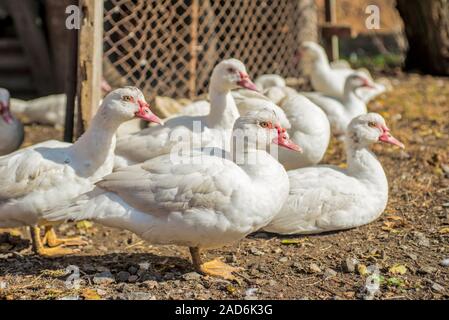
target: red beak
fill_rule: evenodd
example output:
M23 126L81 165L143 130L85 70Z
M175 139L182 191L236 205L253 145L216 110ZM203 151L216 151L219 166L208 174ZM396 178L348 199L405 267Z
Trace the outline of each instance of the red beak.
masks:
M375 89L375 87L371 82L371 81L365 79L363 83L363 87L365 87Z
M139 106L139 111L135 113L136 117L140 118L146 121L151 122L157 123L162 125L163 123L161 119L151 112L149 104L143 101L139 100L138 102Z
M381 129L383 132L381 136L379 137L379 141L390 144L395 145L403 149L405 148L404 144L402 143L390 134L390 131L388 127L384 126L382 126Z
M0 114L2 118L7 124L11 124L14 120L9 108L9 105L2 102L0 102Z
M244 73L245 72L241 72L239 73L240 77L240 81L237 83L240 87L245 88L249 90L258 91L257 87L251 80L248 74Z
M293 151L302 152L302 151L301 147L296 144L288 138L287 137L286 133L286 129L283 128L279 126L276 126L278 133L278 137L272 140L273 143Z

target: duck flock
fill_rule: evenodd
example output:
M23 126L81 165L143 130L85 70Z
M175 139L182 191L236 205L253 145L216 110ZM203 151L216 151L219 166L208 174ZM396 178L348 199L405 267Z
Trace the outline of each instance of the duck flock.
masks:
M253 83L243 63L236 59L223 60L214 67L210 80L208 101L197 101L187 106L178 114L162 121L156 116L138 88L126 87L110 91L103 100L87 131L74 144L50 140L18 150L24 138L23 125L11 114L19 114L41 123L61 124L64 110L44 101L34 104L12 103L7 89L0 89L0 228L29 227L34 253L48 257L78 252L70 247L86 244L82 238L59 239L52 227L66 221L91 220L107 226L131 231L152 244L170 244L189 247L194 268L198 272L232 280L237 269L217 259L207 262L201 260L200 250L222 247L259 230L283 235L319 233L354 228L371 222L381 215L388 202L388 182L382 166L370 149L371 144L382 142L404 148L403 144L394 138L381 115L367 112L366 102L386 90L385 86L374 82L368 73L330 65L322 47L312 42L302 43L301 52L315 92L299 92L287 86L285 80L277 75L262 75ZM345 141L347 164L345 168L319 164L328 148L331 134ZM117 131L122 124L135 118L154 123L146 129L117 136Z

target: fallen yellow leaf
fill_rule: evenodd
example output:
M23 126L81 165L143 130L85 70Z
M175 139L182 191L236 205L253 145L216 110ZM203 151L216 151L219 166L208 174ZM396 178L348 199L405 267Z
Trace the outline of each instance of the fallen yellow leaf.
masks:
M449 233L449 227L445 227L441 229L440 228L439 233L444 234L445 234Z
M101 298L95 290L89 289L84 289L81 294L82 297L86 300L101 300Z
M362 264L358 264L357 266L357 270L359 274L363 276L369 273L368 272L366 265Z
M389 273L395 275L402 275L406 273L407 271L407 270L406 266L398 264L396 264L389 268Z
M92 222L85 220L83 220L76 223L76 228L79 229L88 229L92 228L93 224Z

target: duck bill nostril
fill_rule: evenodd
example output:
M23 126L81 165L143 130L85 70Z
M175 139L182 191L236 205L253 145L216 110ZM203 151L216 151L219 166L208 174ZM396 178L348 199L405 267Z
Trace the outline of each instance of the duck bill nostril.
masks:
M240 80L236 83L241 87L250 90L254 91L258 91L258 89L256 85L252 82L248 74L244 73L245 72L241 72L239 73L240 77Z
M143 101L139 100L138 103L139 107L139 111L135 112L136 117L140 118L146 121L151 122L157 123L162 125L163 124L162 120L155 115L151 112L149 104Z

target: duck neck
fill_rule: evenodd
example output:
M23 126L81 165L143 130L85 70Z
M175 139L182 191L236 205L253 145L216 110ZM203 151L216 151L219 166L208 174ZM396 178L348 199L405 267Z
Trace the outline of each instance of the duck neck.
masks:
M81 173L82 175L91 176L108 161L106 160L113 158L114 154L116 140L115 133L123 121L120 119L115 119L108 116L105 108L100 109L92 120L90 126L82 136L76 141L72 147L72 158L78 163L82 163Z
M366 112L366 106L364 102L356 95L355 90L354 88L348 85L345 85L344 91L343 98L342 102L346 109L352 114L358 115L358 114Z
M313 63L315 67L315 68L319 69L323 71L326 71L331 69L328 58L327 57L325 53L326 52L318 52L317 56L314 61Z
M375 155L365 146L361 146L353 141L352 140L348 142L347 138L347 170L349 174L361 180L363 180L375 186L377 190L384 192L388 192L388 184L385 173L382 166Z
M221 90L212 85L211 85L209 90L209 94L211 103L210 112L206 120L208 128L228 130L232 130L235 120L239 117L239 113L237 107L230 91L231 90Z

